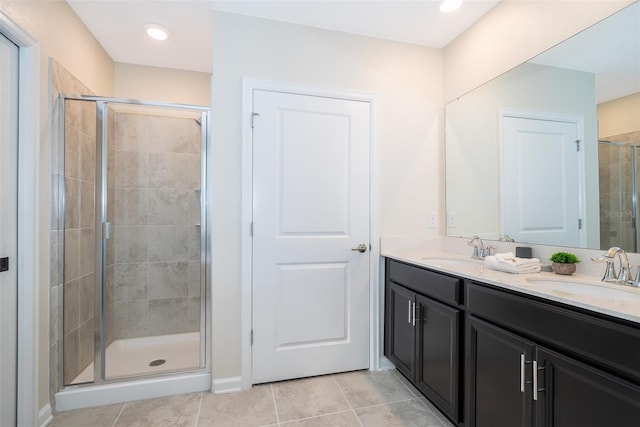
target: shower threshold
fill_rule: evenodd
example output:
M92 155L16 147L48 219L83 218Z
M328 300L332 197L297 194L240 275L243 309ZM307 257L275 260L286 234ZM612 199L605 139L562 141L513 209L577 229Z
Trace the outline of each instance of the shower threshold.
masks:
M106 349L105 354L106 365L105 370L106 379L129 377L189 369L200 369L200 333L196 332L136 338L114 340ZM72 384L90 383L94 381L94 366L92 362L74 380Z

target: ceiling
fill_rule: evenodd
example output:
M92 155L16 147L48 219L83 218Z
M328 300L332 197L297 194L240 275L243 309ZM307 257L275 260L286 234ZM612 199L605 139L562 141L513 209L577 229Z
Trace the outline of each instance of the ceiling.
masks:
M180 69L210 73L212 65L212 10L248 15L292 23L438 48L444 47L500 2L500 0L466 0L458 11L446 15L438 10L439 0L266 0L258 1L228 0L219 1L207 0L67 0L72 8L106 50L115 62ZM165 42L154 41L145 35L143 25L151 22L163 25L171 31L171 37Z

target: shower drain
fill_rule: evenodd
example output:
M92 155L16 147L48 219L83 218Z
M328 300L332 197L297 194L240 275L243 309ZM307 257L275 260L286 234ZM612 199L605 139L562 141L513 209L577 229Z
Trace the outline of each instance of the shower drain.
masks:
M154 366L159 366L165 364L166 360L164 359L154 359L156 360L152 360L149 364L149 366L156 367Z

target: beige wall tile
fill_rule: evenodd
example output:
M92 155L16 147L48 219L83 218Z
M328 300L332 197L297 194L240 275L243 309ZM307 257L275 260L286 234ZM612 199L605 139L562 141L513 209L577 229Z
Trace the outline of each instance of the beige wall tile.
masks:
M64 173L66 177L76 178L80 178L80 130L67 124L65 128L64 155Z
M134 226L118 225L112 227L112 234L114 242L115 263L138 262L143 262L148 260L149 245L148 228L145 226ZM158 240L153 241L154 245Z
M93 228L84 228L80 230L80 275L84 275L95 272L95 247L94 232Z
M80 324L79 333L79 357L78 355L79 371L81 372L94 361L94 341L95 339L93 318L92 318Z
M190 239L193 227L189 226L149 226L149 261L185 261L189 260L190 243Z
M115 301L147 300L148 267L149 263L144 262L140 263L123 263L115 264Z
M142 126L144 126L148 129L149 143L149 152L182 153L187 152L188 146L188 128L187 126L192 119L155 116L143 116L141 122Z
M86 133L82 133L80 140L80 174L79 178L88 182L95 182L95 176L96 170L95 163L96 159L95 154L96 150L95 133L87 135Z
M152 335L159 335L189 332L188 327L188 308L186 298L172 298L168 299L149 300L149 333Z
M80 181L72 178L65 178L65 229L79 228L80 224Z
M94 227L95 200L94 193L95 188L93 182L80 181L80 227Z
M114 205L114 224L123 225L146 225L149 221L149 190L145 189L121 189L119 188L114 190L115 200L111 199Z
M94 317L95 301L95 275L92 273L81 277L80 279L79 296L79 319L81 323L86 321Z
M144 152L122 151L115 151L115 184L116 188L147 188L149 184L149 154Z
M148 303L145 299L138 301L126 301L114 303L115 338L135 338L149 335L149 316ZM159 322L164 322L166 319L160 319Z
M64 242L64 280L68 282L79 277L80 267L80 229L69 229L64 232L65 237Z
M182 225L193 224L190 214L190 205L189 201L193 191L185 189L151 189L149 192L149 224L156 225Z
M148 263L149 271L149 282L148 293L149 299L160 299L167 298L184 297L188 296L188 268L189 262L170 262Z

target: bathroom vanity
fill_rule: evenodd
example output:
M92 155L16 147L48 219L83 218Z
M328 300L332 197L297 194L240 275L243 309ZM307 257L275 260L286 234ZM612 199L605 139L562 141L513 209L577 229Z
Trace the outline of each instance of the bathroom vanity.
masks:
M457 425L485 427L548 426L568 427L585 426L637 426L640 421L640 289L611 289L612 299L598 295L579 295L581 285L556 279L553 274L515 275L486 270L481 262L462 259L387 254L385 266L385 302L384 353L406 378ZM552 285L557 282L560 287L555 290Z

